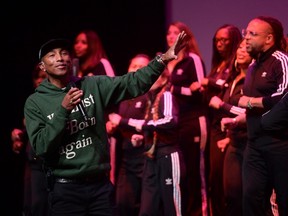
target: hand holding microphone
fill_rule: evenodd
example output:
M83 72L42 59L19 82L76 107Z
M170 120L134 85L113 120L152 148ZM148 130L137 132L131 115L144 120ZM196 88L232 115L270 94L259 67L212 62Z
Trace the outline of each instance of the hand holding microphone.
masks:
M78 93L79 98L75 99L78 101L79 100L79 102L77 104L78 108L79 106L79 111L80 111L85 121L88 121L90 118L88 116L83 103L83 100L81 100L82 94L83 96L83 91L78 89L76 86L77 85L73 82L71 82L71 87L76 88L79 90L81 95L80 94L80 97ZM72 102L73 104L73 102L72 98L70 102Z
M82 99L81 99L83 95L83 90L79 89L74 82L71 82L70 85L71 87L64 98L62 102L62 106L68 110L73 110L77 105L79 109L79 111L82 115L84 120L87 121L90 119L88 116L83 103Z
M83 91L78 89L77 87L71 87L65 96L62 102L62 105L65 109L70 110L74 109L76 105L80 103L81 102L81 98L83 94Z
M62 106L66 108L67 110L71 110L78 106L79 110L80 111L82 115L84 120L86 121L90 120L85 109L85 107L81 98L82 98L83 94L83 90L79 89L73 81L71 82L70 83L70 87L71 87L68 92L64 98L62 102ZM72 74L73 76L77 76L79 69L79 60L78 58L74 58L72 61Z

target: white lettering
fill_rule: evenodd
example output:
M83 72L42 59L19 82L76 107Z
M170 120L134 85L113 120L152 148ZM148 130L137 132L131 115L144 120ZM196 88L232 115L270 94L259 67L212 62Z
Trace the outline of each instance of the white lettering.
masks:
M49 119L50 120L52 120L53 116L54 118L54 113L51 114L47 116Z
M96 119L95 117L91 117L86 123L86 121L82 121L78 122L77 119L74 119L68 122L67 123L67 129L70 130L70 135L71 135L78 132L80 129L80 131L83 130L88 127L96 124Z
M95 103L94 99L92 94L88 94L90 95L82 100L84 107L88 107ZM49 120L52 120L54 116L54 113L49 114L47 117ZM71 113L78 112L79 110L78 106L76 106L71 112Z
M81 135L83 136L83 140L77 140L75 143L74 141L59 148L59 154L61 155L65 155L67 160L68 159L73 159L77 155L75 151L75 149L80 149L92 144L92 138L90 137L85 138L85 135ZM88 127L96 124L96 119L95 117L91 117L88 121L80 121L76 119L73 119L67 122L67 126L66 128L69 132L70 130L70 135L72 135L78 132L83 130ZM82 100L84 107L88 107L94 104L95 102L93 95L90 94L90 95ZM48 120L52 120L54 116L54 113L52 113L47 116ZM78 106L76 106L71 112L71 113L78 112L79 110Z
M66 159L73 159L76 155L75 149L79 149L87 147L87 146L92 144L92 138L90 137L85 138L83 134L83 139L81 140L77 140L76 142L72 142L64 146L61 146L59 149L60 156L61 155L65 154L66 155Z

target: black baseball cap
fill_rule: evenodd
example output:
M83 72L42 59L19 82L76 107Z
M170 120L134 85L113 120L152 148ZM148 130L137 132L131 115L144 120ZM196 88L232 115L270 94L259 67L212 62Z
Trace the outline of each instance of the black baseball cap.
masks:
M39 60L41 60L43 56L45 56L47 53L56 48L62 48L67 50L70 51L71 45L70 47L70 42L66 39L59 38L55 39L52 39L46 42L40 47L39 54Z

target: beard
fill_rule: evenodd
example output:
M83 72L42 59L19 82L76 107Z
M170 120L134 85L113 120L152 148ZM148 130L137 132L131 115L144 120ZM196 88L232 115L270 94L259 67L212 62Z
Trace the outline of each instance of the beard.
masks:
M252 44L248 43L247 45L246 43L246 49L248 53L249 53L251 57L255 59L258 58L259 55L265 51L263 51L264 49L264 45L260 44L254 44L254 47Z
M256 59L259 54L259 52L255 50L252 49L252 50L248 52L249 51L247 51L252 58L255 59Z
M246 47L247 53L249 53L249 54L252 58L256 59L257 57L261 52L261 50L256 48L257 47L253 47L249 46L250 47Z

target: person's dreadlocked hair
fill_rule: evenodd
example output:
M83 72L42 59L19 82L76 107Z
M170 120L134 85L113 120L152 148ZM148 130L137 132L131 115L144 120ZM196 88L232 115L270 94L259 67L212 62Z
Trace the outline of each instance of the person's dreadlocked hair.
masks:
M287 43L284 34L284 30L281 22L278 20L272 17L268 16L259 16L255 18L263 21L267 23L271 26L273 32L270 33L274 35L275 40L274 40L276 48L282 51L286 51L287 45Z

